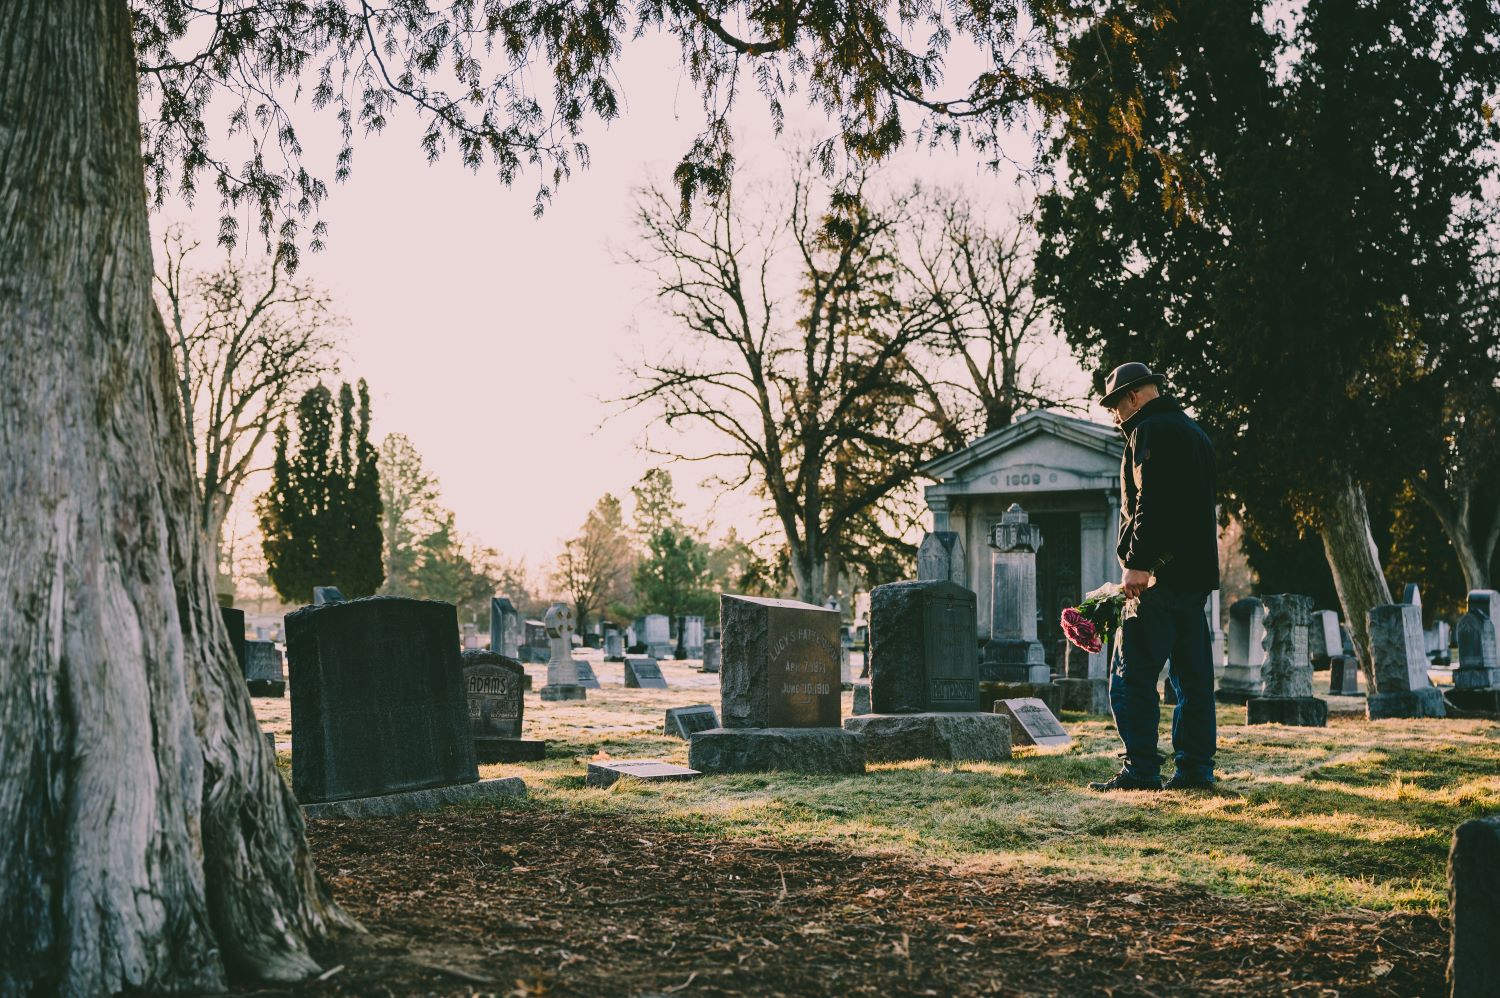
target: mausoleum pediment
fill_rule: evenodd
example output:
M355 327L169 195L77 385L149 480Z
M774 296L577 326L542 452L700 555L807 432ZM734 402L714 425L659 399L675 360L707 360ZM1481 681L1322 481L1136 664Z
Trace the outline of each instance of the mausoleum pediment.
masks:
M922 472L942 482L944 493L1038 491L1062 491L1113 487L1117 482L1123 443L1118 433L1111 428L1051 412L1028 413L1012 425L987 435L968 447L925 464Z

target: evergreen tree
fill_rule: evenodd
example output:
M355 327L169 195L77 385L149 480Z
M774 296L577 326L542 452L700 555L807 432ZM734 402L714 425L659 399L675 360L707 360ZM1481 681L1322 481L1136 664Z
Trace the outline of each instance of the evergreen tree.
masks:
M289 454L289 434L284 424L278 428L272 485L257 502L269 579L283 600L294 604L310 601L314 586L335 585L349 598L372 595L383 580L380 495L377 458L368 441L369 407L367 386L360 381L359 423L355 422L354 393L346 383L340 391L338 445L333 442L333 396L321 383L306 392L297 407L297 446L295 455Z

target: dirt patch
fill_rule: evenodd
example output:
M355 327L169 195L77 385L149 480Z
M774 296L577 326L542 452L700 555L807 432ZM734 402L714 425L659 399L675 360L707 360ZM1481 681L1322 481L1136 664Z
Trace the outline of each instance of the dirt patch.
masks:
M1047 879L1022 875L958 873L946 866L820 847L706 839L615 817L498 806L361 822L312 822L308 833L322 870L342 903L372 932L321 955L325 966L344 968L298 994L711 995L1247 994L1264 993L1416 995L1442 993L1447 936L1440 921L1426 916L1379 917L1114 881Z

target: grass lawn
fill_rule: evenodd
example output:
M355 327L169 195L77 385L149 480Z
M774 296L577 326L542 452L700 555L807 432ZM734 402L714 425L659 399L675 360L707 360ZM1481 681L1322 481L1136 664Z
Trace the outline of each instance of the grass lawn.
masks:
M687 764L687 743L660 734L665 708L695 703L718 705L717 679L673 663L663 663L671 691L624 690L620 666L594 661L603 686L583 704L543 704L535 692L526 695L526 737L550 740L543 763L481 767L481 776L522 775L530 791L528 808L631 817L704 837L758 838L936 858L975 872L1019 868L1042 874L1196 886L1224 895L1292 899L1330 909L1443 914L1446 910L1446 856L1453 828L1468 818L1500 811L1500 724L1481 721L1332 719L1326 730L1244 725L1244 707L1220 708L1219 776L1230 793L1094 794L1083 784L1115 771L1118 743L1109 720L1063 715L1076 743L1061 754L1035 754L1023 749L1005 764L876 764L860 779L779 774L709 777L685 783L649 784L626 780L605 791L583 786L584 764L601 753L614 758L656 758ZM284 701L261 706L267 728L272 713L288 714ZM528 666L540 688L544 669Z

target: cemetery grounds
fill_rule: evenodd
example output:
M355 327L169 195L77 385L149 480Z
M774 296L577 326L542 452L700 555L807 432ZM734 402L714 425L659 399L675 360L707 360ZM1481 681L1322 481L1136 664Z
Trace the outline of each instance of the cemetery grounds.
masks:
M544 763L481 766L481 777L522 776L530 796L390 819L308 822L311 847L336 898L370 931L319 954L329 973L295 990L307 994L692 995L1224 994L1395 995L1445 994L1447 849L1453 829L1465 819L1500 810L1500 723L1474 720L1363 720L1361 699L1334 696L1326 730L1244 725L1245 707L1219 709L1221 793L1093 794L1083 784L1115 771L1118 744L1108 719L1063 714L1075 744L1051 755L1020 748L1008 763L874 763L863 778L758 773L652 785L626 779L605 790L583 785L590 758L657 758L686 765L687 743L660 734L666 708L719 701L718 676L697 673L695 663L662 662L671 690L624 690L621 666L591 654L603 687L582 703L547 703L528 691L524 736L550 742ZM278 762L290 776L289 700L256 700L263 727L278 737ZM540 689L546 667L526 667Z

